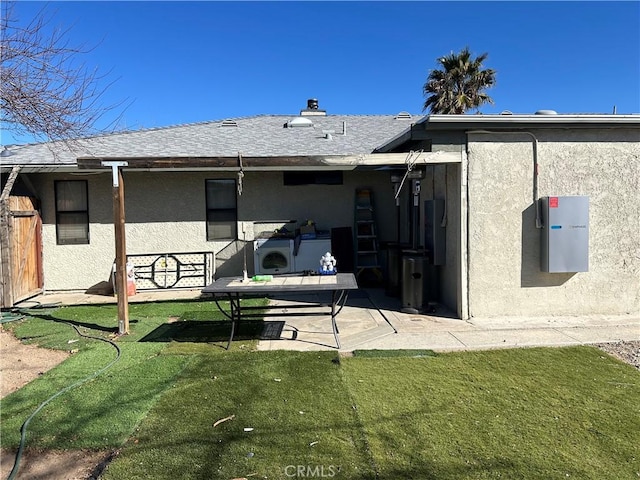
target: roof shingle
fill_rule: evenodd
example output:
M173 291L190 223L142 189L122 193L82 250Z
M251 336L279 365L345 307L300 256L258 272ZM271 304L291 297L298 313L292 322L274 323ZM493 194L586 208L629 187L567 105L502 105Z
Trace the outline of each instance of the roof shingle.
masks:
M376 148L408 128L422 117L415 115L409 118L392 115L332 115L307 117L312 123L312 127L284 127L295 115L259 115L208 122L110 134L82 139L72 142L73 151L61 144L49 144L45 143L10 147L11 155L3 158L3 165L74 165L79 157L145 158L164 157L233 157L239 154L255 157L325 155L348 155L370 153ZM238 126L226 126L229 120L233 121Z

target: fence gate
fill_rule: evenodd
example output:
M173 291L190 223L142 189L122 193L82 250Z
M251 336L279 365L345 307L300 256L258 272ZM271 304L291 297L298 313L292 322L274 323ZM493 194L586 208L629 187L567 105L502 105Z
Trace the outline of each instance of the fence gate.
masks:
M9 307L24 299L42 292L43 286L42 253L42 223L38 208L37 199L26 196L9 196L1 205L1 215L2 219L0 233L2 237L2 307Z

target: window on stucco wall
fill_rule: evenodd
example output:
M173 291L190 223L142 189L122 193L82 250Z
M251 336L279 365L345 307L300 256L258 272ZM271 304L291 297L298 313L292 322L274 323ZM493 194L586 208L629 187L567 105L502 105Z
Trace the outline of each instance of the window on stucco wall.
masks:
M237 215L236 192L236 183L234 179L217 179L213 180L206 180L206 197L207 219L207 241L224 240L235 240L237 237Z
M343 171L283 171L283 184L286 186L313 185L343 185Z
M76 180L72 181L54 181L56 213L56 232L57 244L61 245L78 244L89 244L89 238L88 188L86 180Z

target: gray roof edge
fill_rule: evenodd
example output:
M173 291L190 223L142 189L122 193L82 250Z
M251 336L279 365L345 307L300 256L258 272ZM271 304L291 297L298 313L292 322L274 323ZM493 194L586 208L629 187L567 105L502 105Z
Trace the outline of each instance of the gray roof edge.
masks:
M225 121L238 121L265 118L270 118L291 119L300 116L297 112L290 114L258 114L241 116L218 118L220 119L152 127L133 129L117 130L109 132L99 132L80 137L61 140L12 144L1 145L8 149L27 147L54 145L63 145L73 142L81 142L123 135L127 135L183 128L220 124ZM328 118L343 118L347 119L358 118L397 118L399 114L329 114L313 118L319 119ZM402 118L403 120L422 119L423 115L413 114L409 113L411 118Z
M610 114L510 114L484 115L451 115L440 114L427 116L416 123L423 124L428 129L430 125L445 125L453 127L457 125L464 129L469 125L482 125L493 124L508 127L513 124L547 125L554 126L569 124L577 126L582 125L609 125L613 126L620 125L640 125L640 114L630 114L626 115Z
M252 115L236 117L227 117L215 120L209 120L197 122L191 122L185 123L151 127L143 127L136 129L129 129L117 130L106 132L98 132L84 136L60 140L54 140L48 141L5 145L6 148L21 147L55 145L61 144L63 145L70 142L79 142L121 135L127 135L173 129L180 128L201 126L205 125L221 123L226 120L234 120L234 121L254 118L279 116L286 117L286 115L257 114L259 115Z
M407 141L411 140L411 127L404 130L384 143L385 144L380 145L374 149L373 153L384 153L402 144Z
M406 129L376 148L374 152L387 152L392 149L411 139L412 128L418 127L427 130L467 130L481 127L488 128L492 127L504 129L515 128L519 129L541 127L551 128L565 126L570 126L576 128L592 128L596 127L609 128L624 126L629 127L640 127L640 114L520 114L468 115L438 114L432 114L423 117Z

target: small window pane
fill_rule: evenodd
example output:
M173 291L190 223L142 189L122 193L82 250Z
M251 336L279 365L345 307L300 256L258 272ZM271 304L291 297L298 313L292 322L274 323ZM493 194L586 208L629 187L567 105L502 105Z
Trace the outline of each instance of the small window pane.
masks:
M87 210L87 198L86 183L83 181L63 181L57 183L57 189L56 193L57 207L58 211L72 211Z
M207 216L207 222L208 240L214 240L235 239L237 227L235 210L209 210Z
M207 209L222 209L235 208L236 202L235 180L207 180Z
M343 171L283 171L283 184L286 186L309 185L343 185Z
M89 234L88 225L88 217L86 213L58 213L58 219L57 232L59 244L81 244L88 243Z

